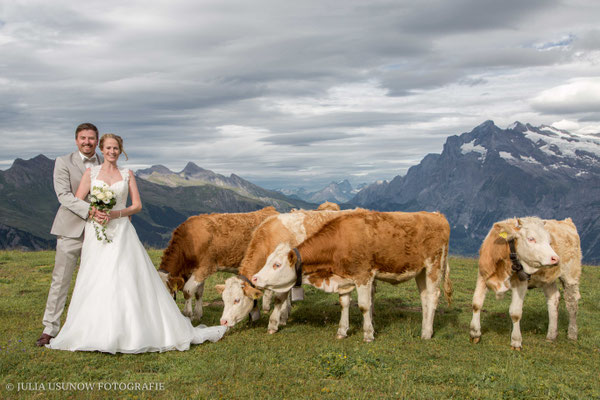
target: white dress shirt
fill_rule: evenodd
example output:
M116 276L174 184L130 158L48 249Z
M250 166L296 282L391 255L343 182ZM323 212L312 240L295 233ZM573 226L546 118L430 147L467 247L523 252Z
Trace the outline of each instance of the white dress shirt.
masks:
M79 153L86 169L91 167L97 164L97 156L95 153L92 157L88 157L83 154L80 151Z

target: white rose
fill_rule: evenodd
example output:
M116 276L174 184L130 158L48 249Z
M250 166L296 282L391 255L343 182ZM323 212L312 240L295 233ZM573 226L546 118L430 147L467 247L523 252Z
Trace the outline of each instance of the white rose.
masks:
M97 200L102 201L104 201L106 198L106 194L101 192L97 195L96 196Z
M91 192L92 196L97 197L101 192L100 188L94 187Z

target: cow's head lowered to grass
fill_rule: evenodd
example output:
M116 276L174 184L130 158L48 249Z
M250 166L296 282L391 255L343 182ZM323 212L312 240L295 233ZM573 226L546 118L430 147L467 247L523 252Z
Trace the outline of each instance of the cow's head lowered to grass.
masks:
M263 288L267 288L275 292L288 292L294 286L297 277L295 269L296 259L296 255L288 243L280 243L268 257L265 266L256 274L252 278L252 283L257 286Z
M263 293L259 290L249 285L248 283L237 277L231 277L226 280L224 285L216 285L215 287L219 293L221 293L224 304L224 308L220 323L225 326L232 327L247 317L254 307L254 301L260 298Z
M559 257L551 246L551 237L548 231L544 227L544 221L536 217L527 217L523 218L515 218L495 223L489 234L495 243L504 243L503 247L506 248L506 243L514 242L515 249L525 271L529 274L534 274L539 268L557 265L559 261ZM487 250L482 245L482 252Z

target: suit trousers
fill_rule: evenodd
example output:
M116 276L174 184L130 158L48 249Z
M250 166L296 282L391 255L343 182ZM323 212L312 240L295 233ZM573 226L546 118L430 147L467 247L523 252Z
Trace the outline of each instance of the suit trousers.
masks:
M65 305L73 274L78 260L80 256L83 243L83 234L77 238L72 238L61 236L57 236L57 243L55 259L55 264L52 276L52 280L49 292L45 311L43 319L43 324L45 327L43 332L53 337L57 335L60 329L60 321Z

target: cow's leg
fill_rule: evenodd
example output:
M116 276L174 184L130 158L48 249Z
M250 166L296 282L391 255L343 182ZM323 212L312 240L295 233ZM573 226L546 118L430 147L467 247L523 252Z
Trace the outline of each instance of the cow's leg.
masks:
M523 303L527 290L527 281L520 281L512 287L512 298L509 310L510 317L513 323L513 327L511 335L511 349L520 351L522 347L522 337L520 327L520 320L522 316Z
M470 338L473 343L477 343L480 341L481 333L480 315L485 299L487 289L484 278L479 274L478 275L475 291L474 292L472 304L473 314L472 320L470 326Z
M363 320L364 342L370 342L374 340L374 330L372 322L371 313L372 300L371 296L372 290L372 284L373 280L372 278L367 284L363 285L357 286L358 302L359 308L363 315Z
M286 306L286 302L288 295L288 291L283 293L274 293L273 297L275 298L274 304L273 311L270 316L269 320L268 329L268 334L273 334L278 331L279 324L283 310Z
M183 314L191 319L193 317L192 300L195 295L199 285L200 285L204 282L198 282L195 278L193 274L192 275L185 284L183 290L185 302ZM202 306L200 303L200 318L202 315Z
M421 300L422 310L422 333L423 333L426 322L428 305L427 296L426 269L422 269L416 276L415 279L420 296Z
M266 289L268 290L264 290L262 300L262 309L263 313L267 313L269 312L271 308L271 304L273 297L273 291Z
M280 315L280 319L279 324L281 326L285 326L287 323L287 321L291 312L292 305L291 300L291 291L289 291L285 303L282 307Z
M195 292L195 302L196 300L194 311L194 317L196 320L200 320L202 318L203 314L203 306L202 302L204 287L204 281L199 284L198 285Z
M578 334L577 322L576 320L578 309L578 300L581 298L579 290L579 283L567 283L566 281L562 281L563 285L565 302L566 306L569 316L568 335L568 339L577 340Z
M560 293L557 287L556 282L552 282L543 286L543 290L547 300L548 313L549 321L548 330L546 339L549 341L553 341L557 338L558 332L557 325L558 327L558 309L559 305Z
M426 282L426 300L427 304L425 316L422 322L422 332L421 339L430 339L433 334L433 324L435 313L439 299L440 291L439 285L441 278L442 269L441 268L440 259L427 263L425 284Z
M342 339L347 337L347 332L349 328L349 308L351 300L351 293L339 294L339 300L341 307L341 316L336 338L338 339Z
M373 319L374 309L375 297L377 282L378 281L373 280L372 284L371 301L371 310L370 308L371 316L372 321Z

